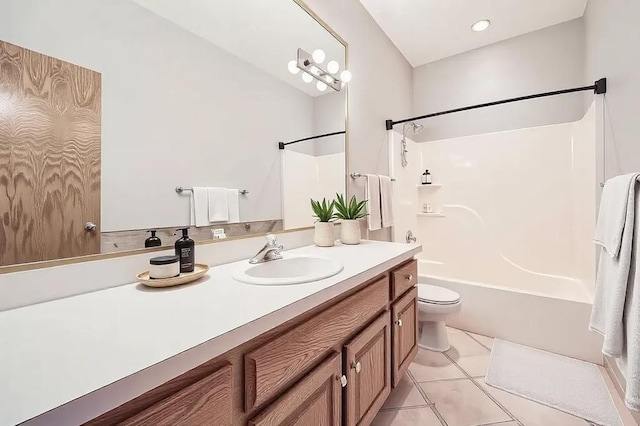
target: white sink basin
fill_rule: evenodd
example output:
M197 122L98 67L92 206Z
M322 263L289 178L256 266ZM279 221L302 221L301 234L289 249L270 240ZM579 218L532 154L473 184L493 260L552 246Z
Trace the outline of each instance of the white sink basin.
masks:
M339 273L343 270L343 264L327 258L314 256L287 256L286 253L283 259L275 260L255 265L247 265L246 269L237 272L233 274L233 278L244 283L260 285L285 285L298 284L321 280L335 275Z

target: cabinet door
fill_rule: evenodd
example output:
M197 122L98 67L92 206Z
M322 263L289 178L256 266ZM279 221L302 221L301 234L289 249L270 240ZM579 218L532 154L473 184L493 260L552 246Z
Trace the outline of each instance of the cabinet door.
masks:
M231 425L233 420L232 395L232 365L227 365L214 373L180 391L164 400L148 408L142 412L124 421L119 425L134 426L164 426L188 426L213 425L220 426Z
M341 422L342 389L341 382L342 371L341 354L336 353L306 376L260 414L248 422L248 426L274 426L278 425L297 426L339 426Z
M418 350L418 329L417 316L418 312L417 299L417 289L415 286L412 290L392 305L393 333L392 354L393 364L392 371L394 388L398 384L416 355Z
M345 346L345 369L347 373L347 382L345 396L346 425L353 426L362 424L369 425L389 395L391 390L390 373L391 364L390 355L391 336L390 329L390 315L388 311L376 319L373 323L360 333Z

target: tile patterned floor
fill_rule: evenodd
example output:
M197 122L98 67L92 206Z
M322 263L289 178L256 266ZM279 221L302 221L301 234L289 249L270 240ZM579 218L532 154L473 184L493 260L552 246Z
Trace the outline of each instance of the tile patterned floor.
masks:
M372 426L490 426L590 426L589 422L546 406L485 385L484 379L494 338L487 337L454 329L449 329L451 349L445 353L436 353L420 349L406 376L390 396L374 421ZM619 410L625 426L635 425L628 412L624 412L622 403L611 383L609 389Z

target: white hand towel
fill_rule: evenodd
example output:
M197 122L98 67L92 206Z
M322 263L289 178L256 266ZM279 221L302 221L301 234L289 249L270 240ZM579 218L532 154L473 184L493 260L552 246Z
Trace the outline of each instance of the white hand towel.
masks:
M605 249L613 259L618 256L621 247L624 227L627 222L627 208L633 208L633 205L629 205L629 195L632 194L631 187L638 174L634 173L615 177L607 181L603 190L599 209L598 220L594 240L595 243L605 248ZM629 225L633 225L632 221Z
M603 353L612 357L622 356L625 344L624 331L624 315L627 292L632 282L630 274L634 242L635 213L637 208L638 179L639 173L615 177L606 183L602 195L594 242L602 247L600 254L596 284L596 292L589 325L589 330L597 332L604 336ZM639 336L634 340L640 340Z
M228 210L229 216L229 220L227 220L231 223L236 223L240 222L239 207L239 189L227 189Z
M378 175L367 174L366 177L365 198L367 201L367 209L368 217L367 215L368 229L371 231L379 230L382 226L380 196L380 180Z
M393 226L394 222L393 217L392 197L393 193L392 182L390 177L386 176L379 175L380 183L381 207L382 227L389 227Z
M208 205L209 207L207 187L193 187L192 192L191 200L192 220L192 225L198 227L209 226Z
M208 199L208 218L209 222L225 222L229 221L229 206L227 192L227 188L207 187Z

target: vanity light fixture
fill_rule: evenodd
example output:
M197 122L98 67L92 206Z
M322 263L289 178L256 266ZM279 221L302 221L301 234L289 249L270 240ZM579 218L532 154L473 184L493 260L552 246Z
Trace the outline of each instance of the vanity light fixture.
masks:
M488 29L491 24L491 21L487 19L483 19L476 22L471 26L472 31L479 32L486 31L484 30Z
M311 54L299 48L297 52L297 61L291 61L288 64L289 71L293 74L297 74L298 70L303 70L302 77L303 81L309 83L314 79L318 80L316 86L319 91L325 91L328 86L336 91L340 91L343 86L351 80L352 76L348 70L343 70L338 77L337 73L340 69L339 62L332 60L327 63L327 70L323 69L320 65L326 59L326 55L322 49L317 49ZM294 62L296 70L292 70Z

